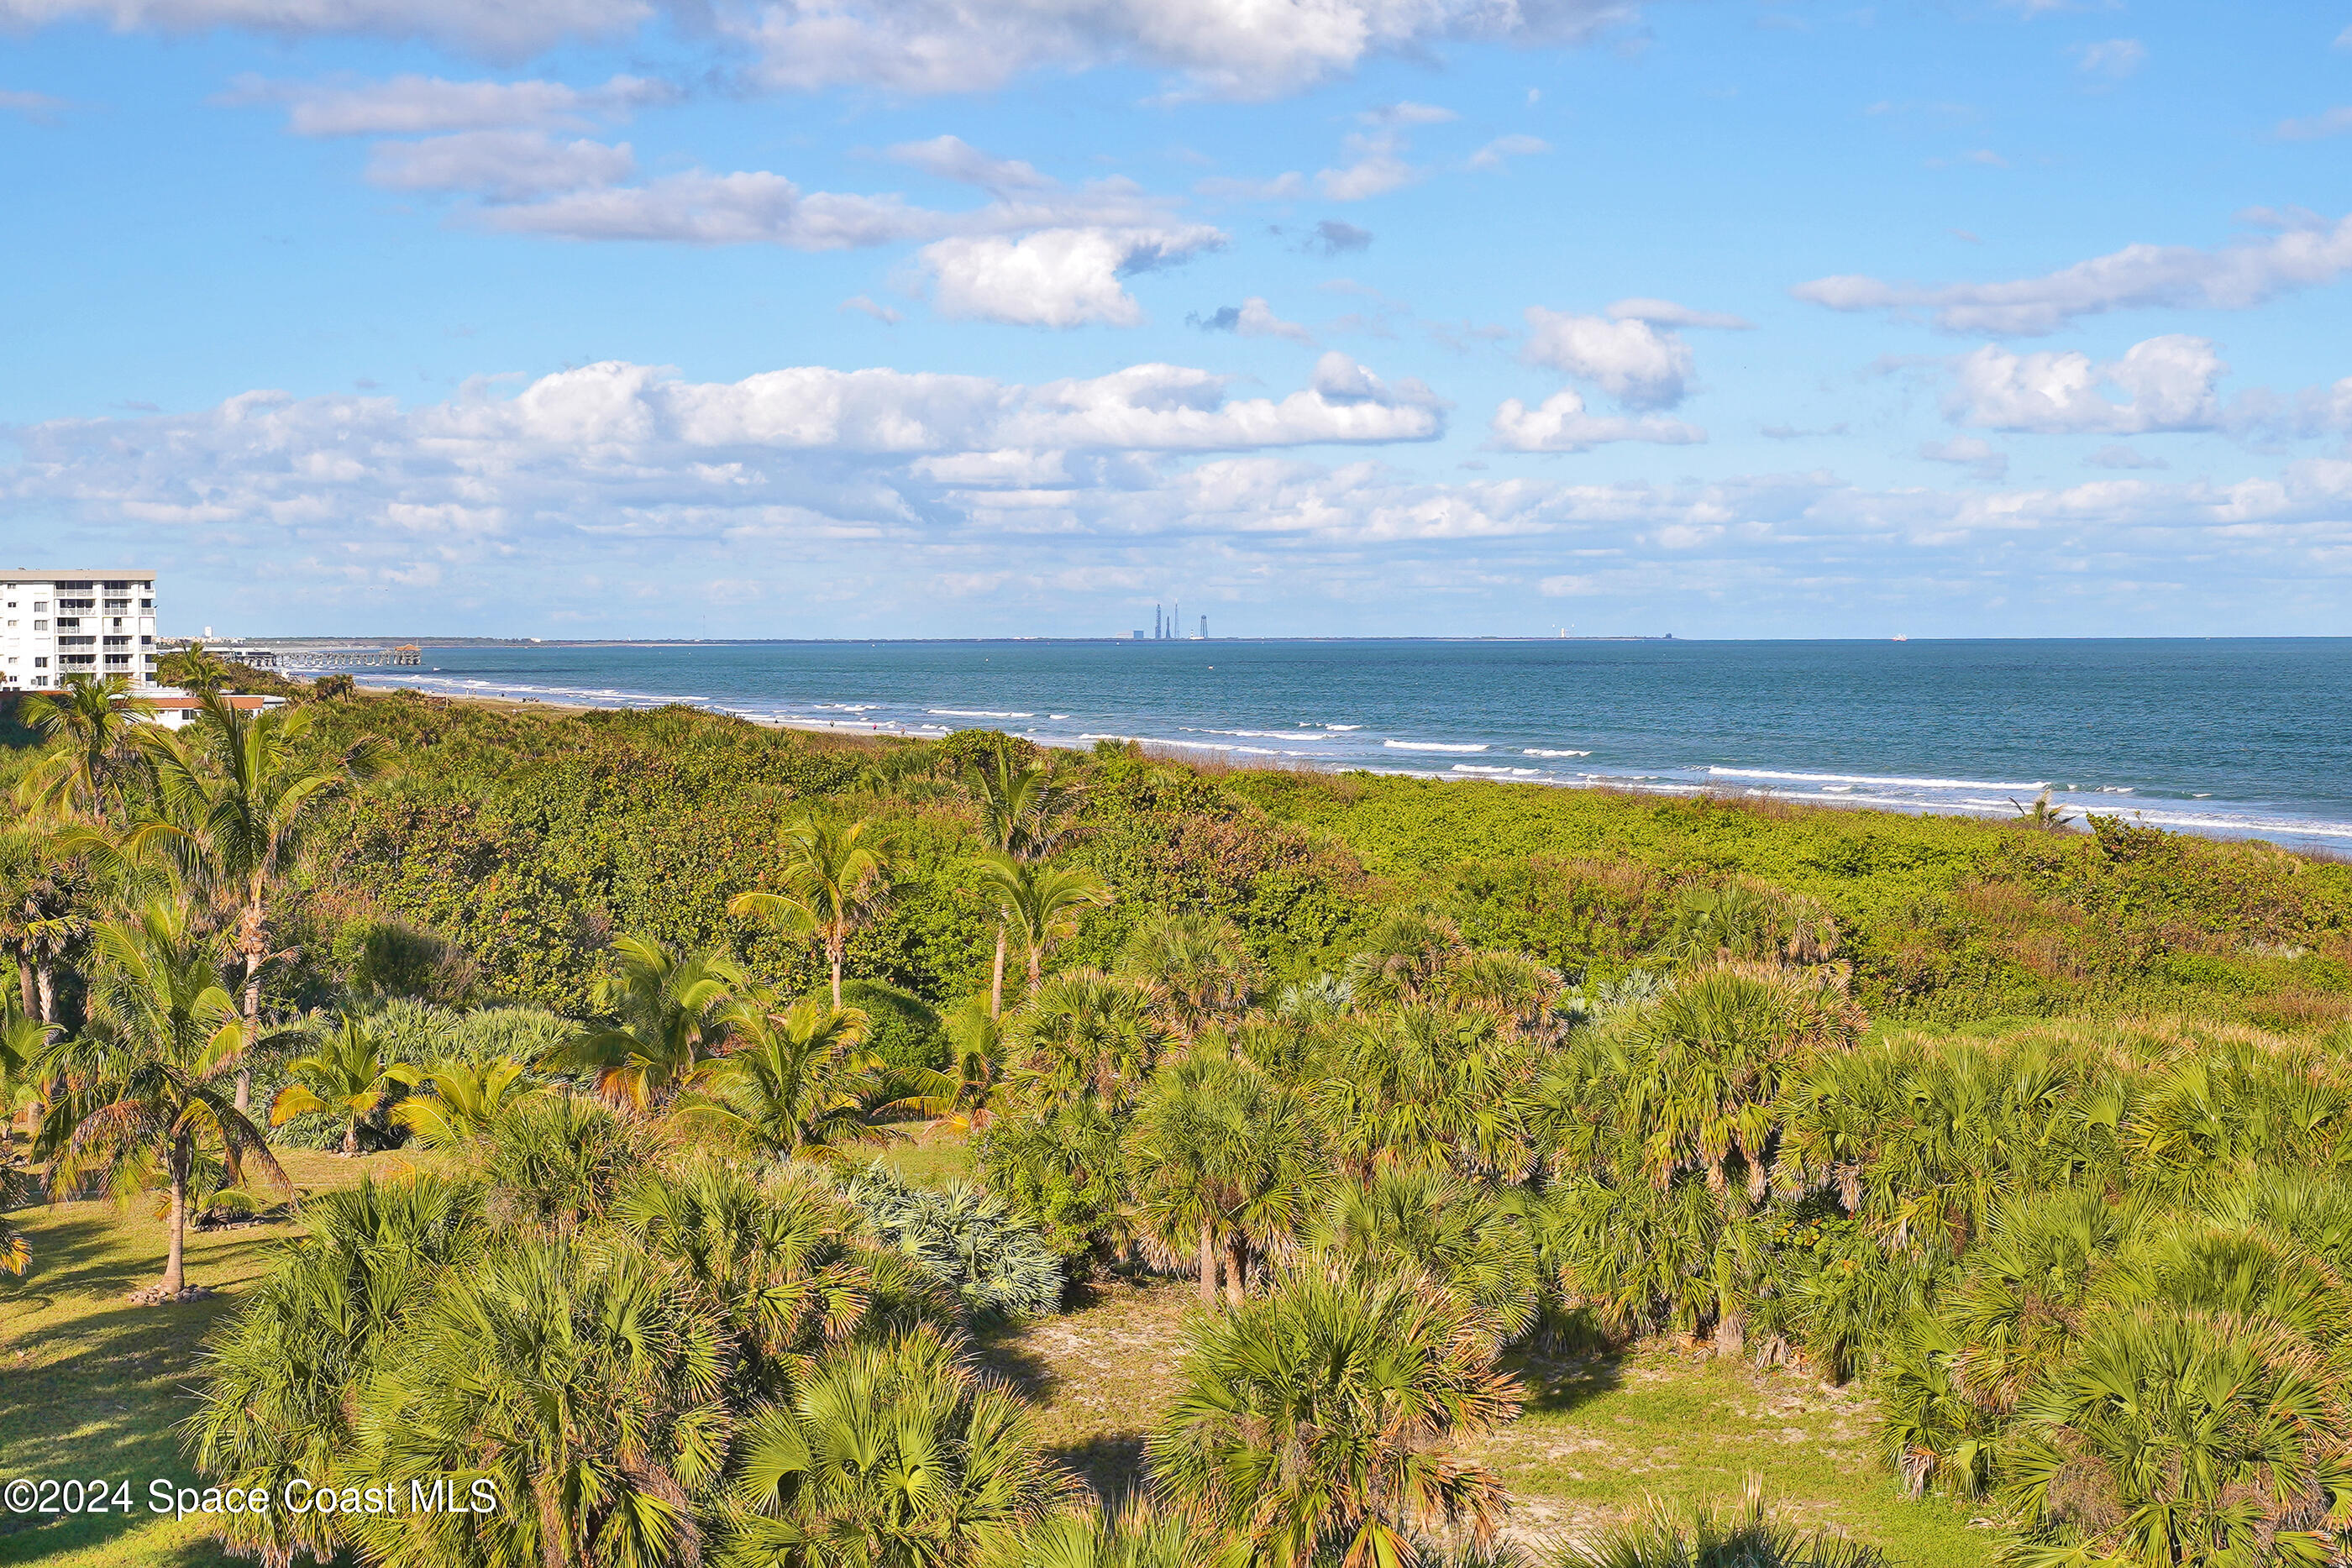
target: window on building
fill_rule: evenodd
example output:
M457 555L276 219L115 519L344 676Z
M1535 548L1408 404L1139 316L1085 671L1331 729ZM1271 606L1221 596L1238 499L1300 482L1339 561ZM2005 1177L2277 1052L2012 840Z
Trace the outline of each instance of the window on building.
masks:
M34 664L37 669L46 669L49 664L47 656L35 656Z
M38 632L48 630L48 624L46 620L35 619L33 630Z

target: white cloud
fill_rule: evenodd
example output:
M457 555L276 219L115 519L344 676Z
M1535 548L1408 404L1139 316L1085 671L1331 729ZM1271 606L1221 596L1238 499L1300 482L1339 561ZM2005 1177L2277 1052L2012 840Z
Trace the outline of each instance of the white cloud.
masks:
M1621 442L1643 442L1673 444L1695 444L1706 440L1704 430L1680 422L1653 417L1636 419L1619 416L1595 416L1588 413L1581 397L1572 389L1562 389L1531 411L1518 399L1505 400L1490 423L1495 444L1502 449L1524 452L1582 452L1599 444Z
M1325 168L1315 178L1318 190L1327 199L1337 201L1363 200L1391 192L1414 181L1419 172L1399 156L1404 145L1401 137L1387 132L1373 134L1351 134L1344 139L1343 151L1354 160L1343 168Z
M1295 171L1268 179L1255 180L1223 177L1209 177L1197 182L1194 187L1196 193L1213 200L1244 202L1296 200L1307 194L1307 186L1304 176Z
M1467 162L1467 167L1481 170L1501 169L1509 157L1542 154L1551 151L1551 145L1540 138L1525 134L1508 134L1495 139L1471 155Z
M2315 140L2352 131L2352 105L2336 107L2313 117L2283 120L2275 129L2280 139L2292 141Z
M1671 408L1683 400L1695 368L1689 349L1681 340L1638 319L1614 320L1601 317L1568 314L1531 306L1525 313L1529 331L1521 359L1595 383L1618 402L1635 409Z
M1967 467L1984 482L1996 482L2005 476L2009 466L2009 457L1980 438L1962 437L1941 443L1924 444L1919 450L1919 455L1928 460Z
M901 144L888 150L893 159L943 179L971 184L999 194L1043 191L1054 188L1055 183L1025 162L994 158L950 133L924 141Z
M1376 107L1362 113L1360 118L1368 123L1405 126L1422 126L1453 122L1460 118L1455 111L1442 107L1410 101L1400 101Z
M1698 310L1668 300L1648 298L1629 298L1613 302L1605 312L1613 320L1638 320L1657 327L1737 330L1753 330L1753 323L1735 314Z
M578 240L641 240L707 245L772 244L796 250L824 251L873 246L935 235L950 225L945 215L909 206L898 197L803 192L791 180L767 172L717 175L697 172L666 177L645 185L579 192L486 211L474 220L490 229Z
M253 76L241 77L218 101L231 106L270 103L287 106L289 131L303 137L415 136L472 131L553 128L583 124L592 116L625 115L639 107L667 99L672 91L662 84L623 75L587 90L550 80L452 80L410 74L375 81L332 80L305 83L275 82Z
M1189 317L1188 323L1205 330L1230 331L1244 337L1274 337L1314 347L1316 340L1311 331L1302 325L1280 319L1264 298L1251 296L1239 307L1224 306L1208 317Z
M2081 352L2016 353L1990 344L1958 360L1944 411L1956 423L2037 434L2131 434L2211 429L2221 418L2213 385L2227 370L2210 340L2186 335L2169 335L2141 341L2117 360L2098 364ZM2125 394L2119 402L2101 392L2108 385Z
M853 311L866 315L887 325L895 325L903 319L902 313L894 308L881 305L862 293L845 299L838 308L844 311Z
M430 138L421 141L383 141L373 147L365 177L372 183L386 189L468 192L496 202L525 201L555 193L617 184L633 174L635 162L629 144L608 145L583 139L562 144L541 131L482 131Z
M2137 73L2146 62L2147 52L2144 44L2133 38L2116 38L2083 45L2075 51L2078 70L2084 75L2110 81L2121 80Z
M655 13L646 0L0 0L0 26L32 27L86 18L102 21L117 31L151 31L184 35L232 27L289 37L326 35L359 35L398 39L420 39L494 60L522 59L564 39L617 36L633 31Z
M1033 68L1135 65L1177 72L1199 93L1264 99L1349 73L1373 55L1419 53L1444 39L1494 39L1524 45L1573 44L1640 14L1634 0L1549 0L1498 5L1488 0L1327 0L1270 11L1258 0L1066 0L1053 5L958 0L721 0L719 26L759 55L758 78L770 87L805 90L851 84L879 86L899 93L966 92L992 89Z
M1141 308L1120 284L1124 276L1181 262L1202 250L1222 246L1225 237L1214 228L1194 225L1170 229L1047 229L1016 239L997 235L948 238L924 247L919 259L931 277L933 303L942 315L1053 328L1068 328L1091 323L1134 327L1145 319Z
M1801 284L1790 290L1796 298L1843 311L1927 312L1942 329L1955 332L2018 335L2045 335L2085 316L2127 308L2250 308L2281 292L2333 282L2352 266L2352 215L2332 224L2303 225L2211 249L2138 244L2038 277L1995 283L1925 286L1887 282L1863 276L1831 277Z

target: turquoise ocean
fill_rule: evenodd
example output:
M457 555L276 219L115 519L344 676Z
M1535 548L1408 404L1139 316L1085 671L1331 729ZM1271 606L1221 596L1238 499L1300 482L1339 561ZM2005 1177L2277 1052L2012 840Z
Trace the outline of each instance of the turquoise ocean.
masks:
M1657 791L1765 790L1791 800L1924 812L2008 816L2046 786L2068 809L2121 812L2168 829L2352 852L2352 639L1851 642L1347 641L1105 641L596 643L424 647L422 667L365 672L368 685L616 707L681 702L761 720L866 734L938 736L957 728L996 727L1063 747L1122 737L1187 757L1271 765Z

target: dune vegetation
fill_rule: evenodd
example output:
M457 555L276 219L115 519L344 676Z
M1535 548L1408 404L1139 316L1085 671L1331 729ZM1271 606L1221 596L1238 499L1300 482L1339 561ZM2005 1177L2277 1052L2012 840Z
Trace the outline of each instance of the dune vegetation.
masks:
M186 1518L0 1516L0 1556L71 1563L344 1560L383 1564L1355 1565L2284 1565L2352 1563L2352 869L2269 847L2182 839L2116 816L1962 821L1487 783L1197 768L1115 745L1056 755L984 731L930 744L798 736L688 710L561 716L352 693L344 683L257 717L218 706L176 735L136 723L95 686L10 715L0 935L16 967L0 1040L0 1373L39 1429L0 1419L0 1476L95 1473L342 1503Z

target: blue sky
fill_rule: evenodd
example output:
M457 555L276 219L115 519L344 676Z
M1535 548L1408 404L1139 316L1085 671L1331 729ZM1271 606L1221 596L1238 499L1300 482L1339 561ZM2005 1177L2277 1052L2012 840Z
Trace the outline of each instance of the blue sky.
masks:
M0 150L8 214L0 318L0 521L7 564L142 565L166 572L167 630L697 636L1110 634L1177 598L1230 634L1654 632L1693 636L2344 633L2352 578L2352 6L1968 4L1853 6L1551 0L0 0Z

